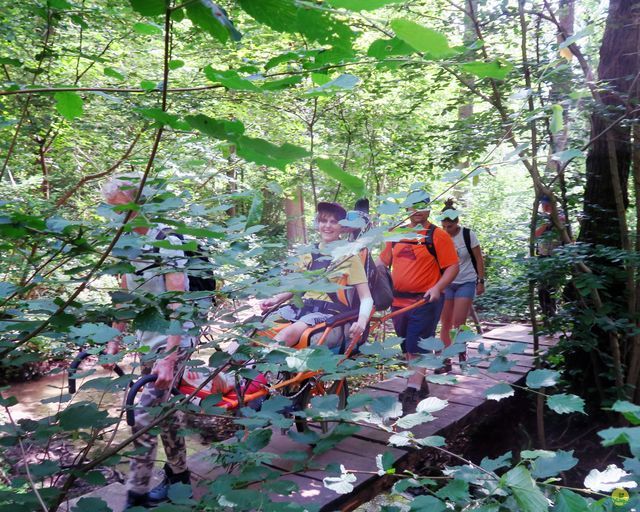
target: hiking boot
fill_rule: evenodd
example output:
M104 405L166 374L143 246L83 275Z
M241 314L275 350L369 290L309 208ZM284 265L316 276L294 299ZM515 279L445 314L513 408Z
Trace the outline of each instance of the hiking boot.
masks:
M124 510L125 512L135 507L141 507L146 509L150 505L149 501L149 497L148 493L137 493L133 491L128 491L127 494L126 504Z
M165 474L163 480L155 487L148 492L148 501L149 505L154 506L166 501L168 501L168 493L172 484L181 483L190 485L190 471L187 470L180 473L174 473L168 464L164 464L164 471Z
M446 358L443 363L443 366L442 366L434 371L435 374L443 374L448 373L452 371L452 361L450 358Z

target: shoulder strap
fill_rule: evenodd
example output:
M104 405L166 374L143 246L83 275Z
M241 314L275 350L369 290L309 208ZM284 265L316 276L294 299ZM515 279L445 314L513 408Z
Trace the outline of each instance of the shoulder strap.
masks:
M439 263L438 257L434 242L434 233L437 227L433 224L430 224L425 236L423 242L429 252L434 258L440 272L442 275L442 269Z
M317 243L314 247L314 252L311 253L311 261L307 266L307 270L320 270L327 269L331 263L331 260L324 255L319 252L319 246ZM343 303L340 299L338 293L334 292L326 292L332 302L339 304Z
M466 248L470 256L473 267L477 276L477 263L476 258L472 250L471 243L471 239L470 235L471 231L468 227L463 227L462 230L463 237Z

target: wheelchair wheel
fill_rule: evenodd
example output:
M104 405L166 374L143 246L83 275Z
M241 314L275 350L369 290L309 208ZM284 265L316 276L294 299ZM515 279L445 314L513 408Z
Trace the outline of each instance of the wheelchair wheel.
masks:
M307 383L299 398L298 405L298 410L305 411L312 410L311 400L315 397L329 395L337 395L338 399L337 408L339 410L345 409L348 397L348 387L346 378L341 380L331 381L312 380ZM325 420L302 417L296 417L295 420L297 430L302 433L312 429L319 429L323 435L327 435L334 429L338 422L334 420Z

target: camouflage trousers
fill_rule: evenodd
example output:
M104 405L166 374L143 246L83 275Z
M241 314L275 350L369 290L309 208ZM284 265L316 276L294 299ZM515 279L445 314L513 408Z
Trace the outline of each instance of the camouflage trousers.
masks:
M158 439L154 428L135 439L133 443L135 455L131 457L130 468L126 486L128 490L141 494L148 492L156 458ZM158 426L166 455L167 463L174 473L179 473L187 470L186 459L186 446L184 437L178 433L182 425L180 412L176 412ZM151 383L143 387L135 413L135 424L132 430L134 434L151 424L158 415L162 413L159 406L168 401L171 395L170 389L160 391ZM181 375L184 364L191 353L190 349L181 348L178 352L175 364L176 375ZM143 363L142 374L150 374L153 363Z

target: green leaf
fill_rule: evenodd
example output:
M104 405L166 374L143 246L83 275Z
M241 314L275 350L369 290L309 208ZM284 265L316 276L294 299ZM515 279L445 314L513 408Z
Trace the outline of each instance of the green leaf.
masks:
M180 68L184 66L185 62L183 60L175 59L174 59L169 61L168 66L170 70L175 70Z
M640 456L640 427L623 427L617 428L613 427L598 432L598 434L603 440L602 442L603 446L610 446L620 444L629 444L630 449L634 456Z
M360 79L354 75L348 74L341 74L338 78L329 81L317 87L310 89L304 93L307 97L323 96L330 95L351 90L359 83Z
M56 101L55 108L63 117L70 121L82 115L83 113L83 101L81 97L74 92L60 92L53 94Z
M447 499L456 502L468 502L470 498L469 491L469 483L462 480L454 479L445 486L437 491L436 495L443 500Z
M272 435L272 431L269 429L262 429L258 430L254 430L249 433L245 442L246 448L252 452L257 452L264 448L268 445Z
M245 230L252 226L260 224L262 218L264 201L263 200L263 194L259 191L254 192L252 201L250 209L247 215L247 221L246 219Z
M564 126L563 113L563 106L559 104L555 104L551 106L552 112L550 124L550 129L551 133L555 134L563 130Z
M112 512L112 510L104 500L100 498L92 497L81 497L71 510L71 512Z
M47 4L51 7L55 9L61 9L59 10L69 9L73 9L75 6L66 0L47 0Z
M18 59L6 57L0 57L0 65L8 65L18 67L22 66L22 62Z
M185 119L190 126L206 135L219 139L226 140L232 142L244 133L244 125L239 121L216 120L201 114L194 116L186 116Z
M379 39L373 42L369 47L367 53L368 56L382 60L388 57L403 55L408 55L415 52L416 50L405 42L397 37L389 39Z
M395 19L391 21L391 26L396 36L418 51L423 52L436 59L442 59L453 55L457 52L450 47L446 36L438 31L428 28L406 19Z
M262 139L243 136L237 139L237 154L243 158L259 165L266 165L277 168L284 171L287 165L309 155L308 151L300 147L288 143L278 146Z
M177 130L188 131L190 127L189 123L183 121L176 115L166 112L159 108L140 108L134 110L147 118L152 119L163 125L168 125L172 128Z
M585 487L597 492L604 492L609 493L618 487L627 488L635 488L637 485L633 478L634 477L612 463L602 472L596 469L592 469L585 479L584 482Z
M413 498L410 505L410 512L442 512L446 510L446 506L443 501L433 496L427 495L421 495Z
M159 15L164 14L168 7L169 1L167 0L130 0L131 5L134 10L144 16L155 16Z
M60 427L65 430L72 431L84 428L98 428L108 423L108 412L99 410L95 404L91 403L77 403L68 407L57 415Z
M589 505L585 498L570 490L566 489L562 489L555 495L555 505L552 512L587 512L589 509Z
M204 68L204 73L209 80L215 83L219 83L228 89L255 92L260 92L260 89L252 82L242 78L238 74L235 70L218 71L214 69L209 65Z
M445 438L441 436L427 436L427 437L415 440L418 445L429 447L436 447L445 446L446 442Z
M558 161L563 164L575 158L585 157L584 152L579 149L570 149L555 153L552 155L552 159Z
M32 475L38 479L57 473L60 469L60 465L56 462L48 460L44 460L43 462L36 464L29 464L29 470Z
M572 468L579 462L573 455L573 450L571 451L566 451L548 452L543 456L536 458L532 463L532 476L535 478L540 478L545 479L552 476L555 476L564 471L566 471Z
M11 295L17 290L18 290L18 286L8 282L0 282L0 298L5 298Z
M237 0L241 7L252 17L257 21L266 25L276 31L290 33L300 33L310 40L329 45L341 50L340 55L352 55L351 45L356 35L349 26L333 17L330 12L300 6L290 0Z
M513 64L500 60L495 60L490 62L472 62L461 64L460 67L466 72L474 75L480 78L490 78L503 81L513 68Z
M344 171L336 164L332 160L323 158L316 158L314 161L320 170L343 185L346 188L352 192L358 197L366 197L366 188L363 180Z
M133 29L136 33L144 35L158 35L163 33L163 29L159 26L155 24L145 23L139 22L134 24Z
M287 77L277 80L268 81L264 83L260 86L261 89L267 91L273 91L285 89L297 84L302 81L302 76L290 76L292 77Z
M491 400L499 401L503 399L514 395L514 390L509 384L505 383L499 383L486 390L484 393L487 398Z
M152 81L146 80L142 80L140 83L140 87L146 91L152 91L156 89L158 85L157 83Z
M236 30L224 11L215 3L210 0L197 0L185 3L185 7L188 18L197 26L224 44L230 36L235 40L241 39L241 34Z
M584 400L576 395L570 394L555 394L547 397L547 406L557 413L562 414L576 412L580 412L584 414Z
M341 475L337 477L326 477L322 480L325 487L339 494L348 494L354 490L353 483L356 482L357 478L356 476L350 473L343 471Z
M106 477L100 471L96 470L97 471L91 471L83 476L84 480L88 483L92 485L98 485L103 486L107 484Z
M335 8L343 8L354 11L371 11L392 3L400 3L406 0L328 0L328 4Z
M640 425L640 406L627 401L618 400L613 404L612 409L613 411L622 413L627 420L634 425ZM1 288L1 283L0 284L0 290Z
M517 466L504 475L501 480L511 491L522 512L547 512L549 503L546 498L539 488L537 487L528 470L522 466Z
M417 412L426 413L431 413L439 411L447 407L449 403L445 400L435 397L429 397L417 403L416 410Z
M550 387L556 385L560 377L560 373L556 371L552 370L544 369L540 369L531 371L527 376L526 381L527 386L533 389L538 389L542 387Z
M121 73L114 69L109 67L105 67L103 70L103 74L106 76L117 79L118 80L124 80L125 76Z
M72 327L70 330L70 336L77 338L84 343L87 341L92 341L96 343L103 344L120 335L120 331L104 324L85 323L80 327Z

